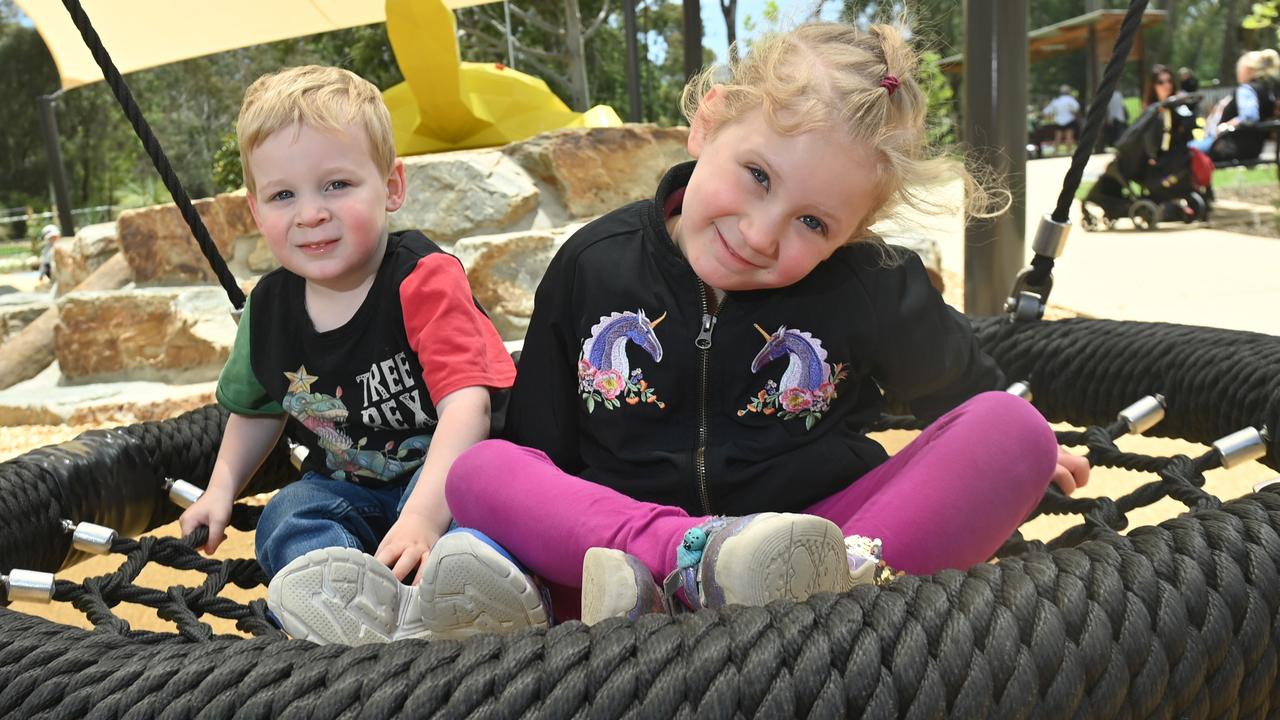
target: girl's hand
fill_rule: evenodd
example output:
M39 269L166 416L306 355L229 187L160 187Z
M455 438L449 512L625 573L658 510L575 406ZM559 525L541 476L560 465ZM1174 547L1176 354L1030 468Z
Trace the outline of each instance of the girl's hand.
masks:
M1052 477L1052 482L1058 486L1065 495L1072 495L1076 489L1087 485L1090 472L1090 463L1086 457L1072 454L1063 447L1059 447L1057 464Z
M441 533L434 529L426 516L411 511L406 508L400 515L380 544L375 554L376 559L391 568L396 577L403 581L416 566L417 572L412 584L416 585L421 582L423 571L427 557Z
M179 519L180 528L183 535L188 535L197 528L203 526L208 528L208 538L206 543L201 549L210 556L226 538L225 529L229 523L232 509L233 500L213 491L206 490L196 502L183 512Z

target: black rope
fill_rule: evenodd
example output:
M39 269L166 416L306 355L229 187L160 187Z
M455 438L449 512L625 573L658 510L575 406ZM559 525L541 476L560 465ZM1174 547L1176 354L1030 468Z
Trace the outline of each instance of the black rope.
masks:
M62 521L91 522L109 527L124 535L138 535L175 520L182 510L168 499L164 486L165 478L181 478L201 488L207 485L228 412L212 405L166 421L149 422L123 428L87 432L72 441L36 450L0 464L0 574L18 568L52 572L84 559L86 554L71 549L71 537L63 530ZM254 494L277 489L297 476L289 461L287 445L281 441L247 487L244 494Z
M553 628L453 642L406 641L349 648L288 640L215 638L195 643L170 634L89 632L0 609L0 715L15 717L154 716L226 718L251 716L482 717L866 717L1037 718L1116 717L1268 717L1280 708L1275 646L1280 625L1280 495L1264 492L1122 536L1114 534L1073 547L926 577L903 577L887 588L863 587L849 593L819 595L804 603L776 602L764 608L732 607L693 614L608 620L590 628L574 621Z
M1101 81L1092 99L1086 116L1086 120L1055 208L1051 215L1053 221L1060 224L1069 224L1069 210L1081 181L1085 168L1106 120L1105 116L1110 99L1123 71L1135 38L1141 27L1142 17L1148 4L1147 0L1132 0L1122 22L1111 57L1106 67ZM1036 253L1031 262L1031 270L1023 280L1029 288L1042 289L1042 300L1047 298L1047 289L1055 261L1052 256Z
M1052 217L1055 222L1067 223L1069 219L1068 212L1080 183L1082 175L1104 123L1106 111L1111 97L1126 63L1147 5L1147 0L1132 0L1120 28L1112 55L1105 69L1102 79L1090 104L1084 128L1074 154Z
M1080 515L1084 521L1047 544L1014 535L998 553L1003 559L1108 538L1127 528L1129 512L1169 496L1195 511L1217 510L1222 502L1203 490L1205 472L1223 463L1215 449L1193 459L1182 455L1164 458L1121 451L1114 442L1129 429L1116 412L1146 394L1163 394L1169 407L1167 418L1150 432L1208 442L1248 425L1280 427L1280 338L1242 332L1164 324L1079 320L1017 325L988 317L974 321L977 339L1010 376L1029 379L1038 408L1052 419L1092 425L1083 431L1059 432L1060 443L1088 448L1092 464L1156 474L1115 498L1067 498L1052 487L1034 514ZM0 571L15 567L53 571L80 558L68 552L60 517L103 523L131 535L174 519L178 509L164 499L159 488L164 476L177 475L204 485L226 414L213 406L164 422L89 433L69 443L38 450L0 465L0 516L18 521L0 525ZM228 581L251 585L263 580L253 560L235 573L194 552L204 537L118 542L115 551L129 556L116 573L87 581L81 586L59 585L57 599L73 601L96 625L116 634L129 634L129 627L109 611L119 601L148 604L176 623L183 639L209 640L212 632L198 618L208 613L248 623L246 632L272 632L258 611L216 597ZM174 589L167 593L134 586L137 573L148 560L205 571L209 578L198 590ZM249 491L277 488L292 477L281 446ZM236 505L233 526L246 531L254 527L259 508ZM920 428L923 424L908 416L884 416L878 428ZM1280 467L1280 448L1273 437L1265 463Z
M135 101L131 92L108 53L78 0L63 0L63 3L111 89L183 217L190 228L204 256L235 309L240 310L244 307L245 296L228 268L202 219L194 207L153 132Z

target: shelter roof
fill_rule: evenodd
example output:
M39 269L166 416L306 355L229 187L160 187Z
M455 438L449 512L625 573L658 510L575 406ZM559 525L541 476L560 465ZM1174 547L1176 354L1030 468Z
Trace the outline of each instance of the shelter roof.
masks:
M385 0L83 0L81 4L118 69L124 73L252 45L385 21ZM64 90L102 80L102 74L61 0L16 0L19 7L33 23L53 56ZM447 7L456 8L488 3L495 0L444 0Z
M1029 61L1033 63L1066 53L1087 48L1091 27L1097 37L1113 43L1127 11L1116 9L1101 9L1031 31L1028 35L1028 49ZM1147 9L1141 19L1140 28L1144 29L1164 23L1167 17L1167 11ZM959 72L963 65L963 54L956 54L941 60L942 70L950 73Z

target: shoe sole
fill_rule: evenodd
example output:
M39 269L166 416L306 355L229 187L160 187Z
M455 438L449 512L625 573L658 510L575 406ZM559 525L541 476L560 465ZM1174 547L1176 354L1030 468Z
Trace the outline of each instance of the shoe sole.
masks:
M589 626L610 617L625 617L634 619L661 606L661 599L651 573L643 565L637 566L638 562L621 550L593 547L588 550L584 556L581 604L581 621Z
M703 563L704 586L718 587L724 604L762 606L779 599L802 601L819 592L840 592L849 588L850 576L843 533L833 522L812 515L764 513L755 517L736 534L722 541L714 535L706 553L715 558L713 566Z
M399 611L403 602L412 600L413 589L400 583L391 570L366 554L352 548L321 548L307 553L291 562L272 579L268 587L268 605L290 637L322 644L358 645L398 640L397 628Z
M485 542L468 533L456 532L441 537L428 556L419 594L423 624L435 639L461 639L483 633L507 634L526 627L548 627L548 617L539 591L518 568Z

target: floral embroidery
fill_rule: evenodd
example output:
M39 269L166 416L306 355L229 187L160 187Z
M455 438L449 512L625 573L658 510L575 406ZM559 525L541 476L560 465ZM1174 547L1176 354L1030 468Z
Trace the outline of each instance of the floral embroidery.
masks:
M590 414L598 403L608 409L619 408L624 401L629 405L653 403L664 409L666 404L659 400L655 392L644 379L641 368L631 368L625 348L629 342L640 346L656 363L662 360L662 348L653 329L665 318L665 314L650 322L642 309L635 312L611 313L591 328L591 335L584 343L578 362L579 391Z
M586 403L588 412L593 412L597 403L608 409L615 409L625 402L629 405L644 403L656 404L660 408L666 408L665 403L659 400L655 392L643 378L643 374L640 368L632 369L628 378L624 379L617 369L602 371L596 370L586 359L580 359L578 363L579 390Z
M847 377L844 363L825 363L827 354L820 340L805 332L780 327L775 333L770 334L755 325L767 342L751 363L751 372L756 373L775 360L787 357L788 365L780 381L768 380L766 384L737 416L744 416L749 412L777 416L783 419L804 418L806 430L812 429L838 396L836 386Z

